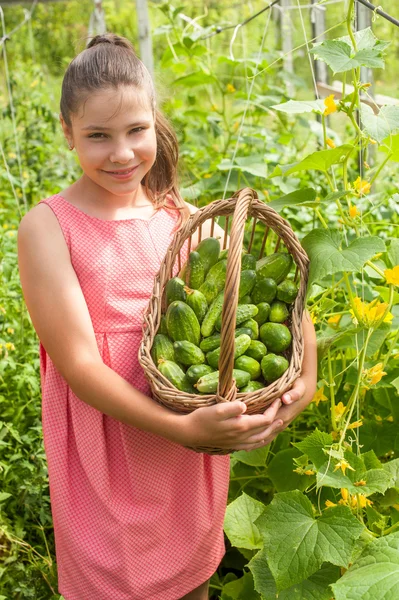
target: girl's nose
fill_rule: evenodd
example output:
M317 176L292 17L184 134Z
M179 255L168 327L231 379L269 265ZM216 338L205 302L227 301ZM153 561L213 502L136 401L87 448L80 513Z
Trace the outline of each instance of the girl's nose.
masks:
M125 144L119 144L118 146L114 147L111 153L110 158L110 162L115 163L126 164L130 162L134 159L135 155L134 151L129 145Z

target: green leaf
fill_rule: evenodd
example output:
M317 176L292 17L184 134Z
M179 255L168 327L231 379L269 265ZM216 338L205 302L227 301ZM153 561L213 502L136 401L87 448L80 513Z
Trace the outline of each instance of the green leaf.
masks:
M268 205L279 213L285 206L292 206L306 203L311 202L315 199L316 195L316 191L312 188L304 188L306 189L295 190L295 191L278 198L269 202Z
M395 266L399 265L399 239L393 238L390 240L390 244L388 250L388 258L390 262L390 267L392 268ZM399 140L399 135L398 138Z
M255 156L237 157L234 164L230 159L222 159L221 163L217 166L218 169L223 171L226 170L235 169L239 171L246 172L255 176L265 178L267 177L267 166L264 160L262 155L257 155Z
M336 581L340 577L340 572L339 568L327 563L323 565L321 569L303 581L279 592L277 597L277 590L274 579L267 563L266 549L264 548L257 553L248 564L248 567L252 573L254 580L255 588L261 595L263 600L275 600L278 596L278 600L331 600L331 595L330 584Z
M320 468L326 461L326 455L323 449L331 446L333 442L332 435L321 431L317 429L309 435L301 442L293 443L293 445L300 450L303 454L307 454L309 458L316 468Z
M260 467L265 467L270 448L267 446L264 447L260 448L249 451L238 451L234 452L234 459L251 466Z
M273 549L268 556L269 567L276 582L278 592L306 579L318 571L324 562L330 562L335 565L347 567L350 560L355 541L360 535L364 528L352 514L349 508L344 506L336 506L325 511L321 517L314 518L312 505L309 499L298 490L276 494L261 516L255 521L264 540L264 547Z
M298 489L302 491L306 489L312 481L312 476L297 474L299 473L294 472L295 465L292 459L298 457L302 454L295 448L289 448L278 451L270 462L268 466L267 474L278 492L287 491Z
M325 172L327 172L333 164L337 164L343 161L354 148L351 144L344 144L333 149L317 151L309 155L299 162L283 166L277 165L269 178L282 175L286 176L296 172L312 170L319 170Z
M347 43L341 40L329 40L314 45L310 52L315 55L316 59L324 61L332 70L334 74L344 72L362 66L366 66L372 68L384 68L384 62L382 54L382 48L377 46L371 47L365 47L354 53L353 48Z
M389 136L399 131L399 106L393 105L388 105L382 106L378 114L376 115L371 107L365 103L361 103L360 110L361 119L363 124L364 131L373 139L380 143Z
M173 81L173 85L182 85L186 87L192 87L200 85L215 84L215 76L200 71L187 75L183 76Z
M397 135L392 135L383 140L382 144L379 149L381 151L388 154L392 154L389 159L395 162L399 162L399 134L395 134Z
M399 596L399 533L397 532L372 541L366 547L346 573L332 587L334 594L335 600L397 600Z
M245 600L260 600L260 595L255 591L254 587L254 583L253 579L252 574L247 572L244 576L239 579L230 582L224 585L222 591L221 600L241 600L245 598Z
M5 492L0 492L0 503L4 501L10 497L12 496L12 494Z
M319 114L323 114L325 108L324 100L306 101L296 101L290 100L284 103L272 106L273 109L290 114L296 114L313 112Z
M257 527L254 523L258 516L262 514L264 507L262 503L243 493L242 495L227 506L224 524L224 530L232 545L240 548L253 549L262 548L262 543L261 538Z
M355 239L346 247L341 248L341 238L340 234L337 230L315 229L308 234L301 242L310 259L309 285L317 280L319 281L328 275L342 271L351 272L359 272L367 260L371 259L375 254L385 251L385 244L379 237L373 236L367 236Z

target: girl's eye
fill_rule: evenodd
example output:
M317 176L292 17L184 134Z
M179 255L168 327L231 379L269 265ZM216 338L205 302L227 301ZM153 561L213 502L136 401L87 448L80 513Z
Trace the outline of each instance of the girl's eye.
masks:
M98 137L106 134L99 133L95 133L90 135L89 134L89 138L100 139L102 139ZM140 132L144 130L144 127L139 127L131 130L130 133Z

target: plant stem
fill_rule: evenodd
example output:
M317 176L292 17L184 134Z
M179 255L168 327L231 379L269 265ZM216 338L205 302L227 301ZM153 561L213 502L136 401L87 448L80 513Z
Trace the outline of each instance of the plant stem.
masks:
M390 159L393 153L391 150L390 154L389 152L386 157L382 162L375 173L370 181L370 185L372 185L382 170L386 164Z

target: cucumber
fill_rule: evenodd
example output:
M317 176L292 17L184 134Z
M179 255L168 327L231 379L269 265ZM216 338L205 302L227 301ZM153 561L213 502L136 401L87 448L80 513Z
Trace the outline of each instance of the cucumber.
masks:
M221 346L221 334L217 333L203 339L200 344L200 349L206 353L211 351ZM235 330L235 336L236 338L241 335L244 334L251 336L253 335L253 331L248 328L239 328Z
M253 319L252 318L243 322L242 325L243 327L251 329L252 333L251 338L256 341L259 337L259 326L257 322Z
M160 324L159 328L158 333L168 336L168 333L166 323L166 316L164 315L161 316Z
M258 381L255 381L251 380L247 385L239 389L239 392L244 393L248 393L252 392L257 391L264 388L264 384Z
M256 270L256 258L251 254L245 254L242 256L241 269L241 270L245 270L247 269L252 270Z
M200 287L198 291L199 291L203 294L206 299L208 306L211 304L221 290L219 286L215 283L212 283L205 280L203 284Z
M175 277L168 280L165 287L166 300L166 304L167 308L173 301L179 300L184 302L186 299L186 293L184 289L185 285L184 281L178 277Z
M179 301L174 301L169 306L166 313L166 323L169 337L174 341L187 340L198 346L200 342L200 325L194 311L186 303Z
M250 295L246 295L244 296L238 300L238 304L253 304L252 299Z
M212 266L218 261L220 252L220 244L219 239L213 237L209 237L204 239L199 243L195 249L196 252L199 253L202 260L204 266L205 274L209 271Z
M234 352L234 360L240 356L245 353L249 346L251 342L250 336L246 334L242 334L235 339ZM221 346L211 351L206 354L206 359L208 363L212 368L217 369L221 351Z
M201 333L203 337L209 337L213 333L215 326L217 320L222 311L224 298L224 292L220 292L210 306L208 311L202 323L201 328Z
M198 365L193 365L189 367L186 373L186 377L191 384L195 384L199 378L203 376L213 372L213 368L208 365L204 364Z
M283 281L288 274L293 263L293 260L291 254L278 252L257 260L256 269L258 278L273 278L277 284Z
M217 390L219 378L219 370L214 372L200 378L194 386L202 393L206 393L211 394L216 392ZM233 379L235 380L237 388L240 388L248 384L250 380L250 375L248 372L239 370L237 369L233 369Z
M153 344L151 350L151 356L155 364L157 366L160 359L175 361L175 359L173 343L166 335L160 334L155 335Z
M210 283L219 286L220 290L224 287L226 279L226 274L227 260L222 260L213 265L210 269L206 276L206 281Z
M196 393L196 391L186 377L184 372L175 362L161 359L158 365L158 369L178 390L183 391L190 393Z
M186 281L190 289L199 289L204 281L205 277L205 270L203 262L199 253L195 251L191 251L189 255L186 274Z
M277 299L284 302L291 303L295 300L298 293L298 287L293 281L287 280L283 280L277 287Z
M270 312L270 305L266 302L262 302L258 304L257 303L258 313L252 318L260 325L261 325L268 320Z
M257 380L261 375L261 367L260 363L256 360L248 356L242 355L237 358L234 363L234 367L240 370L247 371L250 375L251 380Z
M174 342L173 346L175 355L175 360L184 365L188 365L201 364L205 362L205 356L202 350L191 342L184 340Z
M284 302L276 301L271 304L269 318L270 322L278 323L282 323L286 320L289 315L289 312L287 306Z
M284 357L273 354L268 354L262 359L261 363L261 367L262 373L264 378L267 383L271 383L275 381L281 377L289 367L289 363Z
M250 295L252 290L254 287L256 280L256 270L243 270L241 272L239 288L239 299L246 295Z
M257 340L252 340L249 347L248 348L244 354L260 362L262 359L267 353L267 349L265 345L261 342Z
M228 247L220 252L218 260L223 260L228 258Z
M236 319L236 327L244 322L249 319L255 316L259 312L256 306L252 304L240 304L237 306ZM221 329L221 313L216 321L215 326L218 331L222 330Z
M256 282L253 290L251 294L253 301L256 305L260 303L265 302L270 304L274 299L276 295L277 291L277 285L274 279L268 278L258 278Z
M266 345L267 349L273 353L278 353L286 351L291 344L292 338L290 330L285 325L277 323L265 323L260 328L260 340Z
M187 295L186 300L186 304L192 308L200 324L203 320L208 310L208 304L204 295L198 290L193 290L185 286L185 290Z

